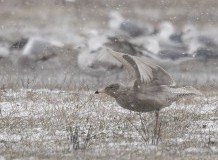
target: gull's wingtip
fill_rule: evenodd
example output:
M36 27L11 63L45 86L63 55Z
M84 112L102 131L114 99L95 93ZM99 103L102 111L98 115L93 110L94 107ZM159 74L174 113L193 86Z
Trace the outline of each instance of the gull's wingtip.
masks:
M174 87L175 85L176 87L176 83L175 80L172 79L172 77L169 78L171 78L171 82L170 86Z
M122 58L122 56L125 54L120 52L115 51L112 49L108 47L104 47L105 51L106 51L110 54L115 58L117 59Z
M184 87L187 91L193 94L198 96L202 96L203 95L202 92L201 92L197 89L191 86L187 86L185 87Z
M104 46L103 49L108 52L114 54L115 51L108 47Z

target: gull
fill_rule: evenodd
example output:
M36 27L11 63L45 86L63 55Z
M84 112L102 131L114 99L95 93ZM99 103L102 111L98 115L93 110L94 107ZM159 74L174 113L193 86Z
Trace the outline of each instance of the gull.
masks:
M130 41L131 43L139 45L142 49L141 50L144 56L148 57L157 62L158 64L163 62L164 63L166 62L167 64L172 63L174 63L179 64L179 63L187 60L193 58L191 55L187 54L185 49L181 49L174 47L166 47L160 46L159 40L155 37L154 36L151 36L147 37L140 37L136 39L136 38ZM146 53L143 49L147 51L147 55ZM124 53L126 53L125 51Z
M160 29L156 36L159 41L160 45L162 49L166 49L173 48L175 50L185 50L187 49L182 40L182 33L178 32L171 22L167 21L165 21L161 23L159 27Z
M57 51L64 46L61 42L53 40L48 39L48 40L41 37L39 37L35 36L37 37L23 38L21 40L17 41L13 44L12 44L10 48L13 53L13 54L18 56L16 59L18 58L18 63L22 65L23 66L33 68L33 67L37 62L41 61L45 61L57 55ZM18 52L21 54L16 54L14 53Z
M96 77L98 81L99 79L99 78L104 76L108 73L112 73L118 71L122 68L122 64L105 51L102 47L107 43L108 43L107 35L100 33L96 30L90 30L88 34L89 35L87 39L88 39L84 46L79 46L78 51L77 60L77 64L81 72L91 76Z
M157 143L160 136L160 131L159 112L162 108L170 106L174 101L176 101L182 97L192 95L201 95L201 93L196 89L190 86L182 87L176 87L176 83L166 71L161 67L155 64L145 57L133 56L111 50L111 49L107 48L107 51L115 58L122 63L127 70L129 77L129 81L125 84L117 83L111 84L102 89L97 90L94 94L105 93L114 98L119 105L124 108L132 111L139 112L148 112L155 111L156 121L154 130L154 134L157 139Z
M203 31L205 30L199 30L196 26L189 24L184 26L183 31L182 40L185 42L190 43L190 41L194 39L195 40L202 44L203 45L207 47L216 47L218 46L217 41L217 39L216 34L215 36L213 32Z
M207 63L209 59L217 59L218 57L218 48L199 48L193 53L193 57L197 59L203 60L203 61L205 64L206 66L206 62Z
M165 49L160 51L159 53L159 57L163 59L178 60L186 59L187 60L192 58L192 56L184 51L180 50L173 49L169 48L170 49Z
M158 35L160 39L171 41L175 43L182 43L182 33L181 33L178 31L177 30L170 21L165 21L161 22L159 26L159 30Z
M120 13L116 11L111 11L109 15L110 20L109 21L109 26L112 30L117 31L121 33L125 33L130 36L133 37L137 37L139 36L152 34L154 30L153 26L149 24L146 24L146 25L133 20L126 20Z
M181 38L181 34L178 32L176 30L172 23L168 22L169 21L165 21L160 24L159 28L160 28L158 33L149 36L139 37L130 40L131 43L136 44L142 46L142 48L148 51L150 51L149 57L150 57L154 60L161 61L166 60L167 64L170 60L175 60L184 61L187 57L191 57L187 53L187 48L182 42Z
M53 40L46 40L40 37L32 37L27 43L23 49L23 53L22 54L23 56L27 56L36 60L39 60L48 58L54 54L46 52L50 49L57 47L63 47L63 44L57 41Z
M124 39L120 37L115 37L109 36L111 37L107 37L107 42L103 45L110 48L111 48L116 51L126 53L132 55L142 55L143 53L142 47L136 44L135 44L128 40Z
M116 59L107 52L106 52L104 48L101 47L97 50L90 50L86 48L84 48L80 49L80 52L77 57L77 64L80 70L84 73L97 78L98 81L100 77L105 76L105 74L109 73L113 73L121 70L123 65Z
M124 52L128 54L135 55L142 55L142 52L140 47L131 43L131 42L121 38L109 36L101 34L101 35L95 33L95 36L91 37L88 41L86 46L81 46L79 50L78 51L79 53L77 57L77 63L80 70L84 73L97 78L98 79L108 73L115 73L119 72L123 70L123 66L122 63L121 63L105 50L105 46L108 47L113 48L113 50L120 52Z
M192 56L196 57L196 53L198 55L199 50L200 51L200 55L202 54L202 50L204 51L206 55L209 54L210 56L210 51L208 54L207 50L217 50L218 48L218 46L216 34L210 33L208 31L206 32L202 30L203 31L198 30L197 27L194 26L189 24L190 25L186 25L183 30L183 34L182 39L184 43L188 46L188 53L191 54L195 54Z

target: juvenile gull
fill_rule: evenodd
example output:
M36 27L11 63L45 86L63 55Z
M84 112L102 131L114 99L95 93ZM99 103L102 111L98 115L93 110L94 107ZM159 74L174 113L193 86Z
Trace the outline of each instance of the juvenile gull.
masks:
M116 52L110 49L107 49L110 54L115 58L121 62L127 70L129 77L129 81L126 85L118 83L112 84L108 86L107 85L104 89L100 89L95 92L96 94L101 93L105 93L111 96L116 99L117 103L122 107L132 111L141 112L148 112L155 111L156 119L155 129L154 131L155 137L160 137L160 132L159 111L163 108L171 105L175 101L182 97L190 95L201 95L201 93L193 87L189 86L179 88L174 85L176 85L174 81L168 73L164 69L150 61L150 60L144 57L140 57L128 55L123 53Z

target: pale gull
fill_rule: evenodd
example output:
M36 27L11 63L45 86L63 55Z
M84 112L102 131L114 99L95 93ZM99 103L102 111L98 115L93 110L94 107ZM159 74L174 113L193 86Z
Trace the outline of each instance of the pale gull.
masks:
M159 27L159 31L156 35L157 38L159 42L162 51L163 50L171 48L174 50L178 50L185 51L187 50L187 48L183 42L182 39L182 33L177 30L173 25L172 23L168 21L165 21L161 23Z
M78 53L77 62L78 66L82 73L95 77L98 79L101 77L105 76L105 74L117 73L123 69L123 65L116 59L110 54L106 51L104 47L109 47L116 51L120 52L124 52L128 54L135 55L142 55L143 50L138 46L133 44L130 42L124 39L116 37L109 36L101 34L101 35L97 33L95 36L91 37L90 38L85 45L80 47L80 49L78 49L79 55Z
M198 28L194 26L189 24L189 25L184 26L182 39L184 43L188 46L188 53L194 55L195 57L197 52L197 55L200 49L200 55L202 54L202 50L204 50L206 56L208 53L210 56L210 53L205 50L216 50L218 49L217 34L209 31L210 30L202 30L196 29Z
M123 33L128 35L132 37L135 37L145 35L149 35L153 33L154 31L154 29L152 25L148 24L143 24L134 20L125 19L120 13L116 11L111 11L109 15L110 19L109 22L109 26L112 30L117 31L122 34Z
M55 56L56 56L57 52L58 49L64 46L63 43L60 42L52 39L45 39L41 37L31 37L28 39L20 39L22 40L15 43L11 46L11 51L14 52L14 56L17 51L19 54L17 52L18 63L19 64L22 66L33 68L38 61L45 61Z
M160 38L161 39L171 41L175 43L182 43L182 37L183 33L176 28L170 21L165 21L161 22L159 26L159 30L158 34Z
M80 70L84 73L97 78L98 81L100 77L105 76L105 74L112 73L116 72L123 68L121 63L110 54L107 52L106 52L104 48L99 48L98 50L94 50L92 51L86 48L81 48L78 55L77 59L77 63Z
M159 140L160 132L159 111L163 108L171 105L175 101L182 97L190 95L202 95L199 91L194 88L190 86L182 87L176 87L174 81L168 73L164 69L150 61L150 60L144 57L133 56L122 53L116 52L110 49L106 50L115 58L122 63L127 70L129 77L129 81L127 84L123 84L117 83L111 84L102 89L100 89L95 92L96 94L101 93L105 93L111 96L116 99L117 103L122 107L132 111L141 112L148 112L155 111L156 119L155 129L154 132L155 136Z

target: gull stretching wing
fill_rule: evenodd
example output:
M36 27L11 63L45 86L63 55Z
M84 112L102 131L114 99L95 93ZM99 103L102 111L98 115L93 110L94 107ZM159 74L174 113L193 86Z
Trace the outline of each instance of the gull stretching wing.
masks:
M144 84L148 84L153 83L151 84L167 85L174 86L175 84L174 80L171 77L164 69L150 61L150 60L144 57L140 57L132 56L125 54L124 53L116 52L108 48L107 47L108 52L115 58L121 62L126 68L129 75L130 81L131 82L138 82L136 83L140 85Z

